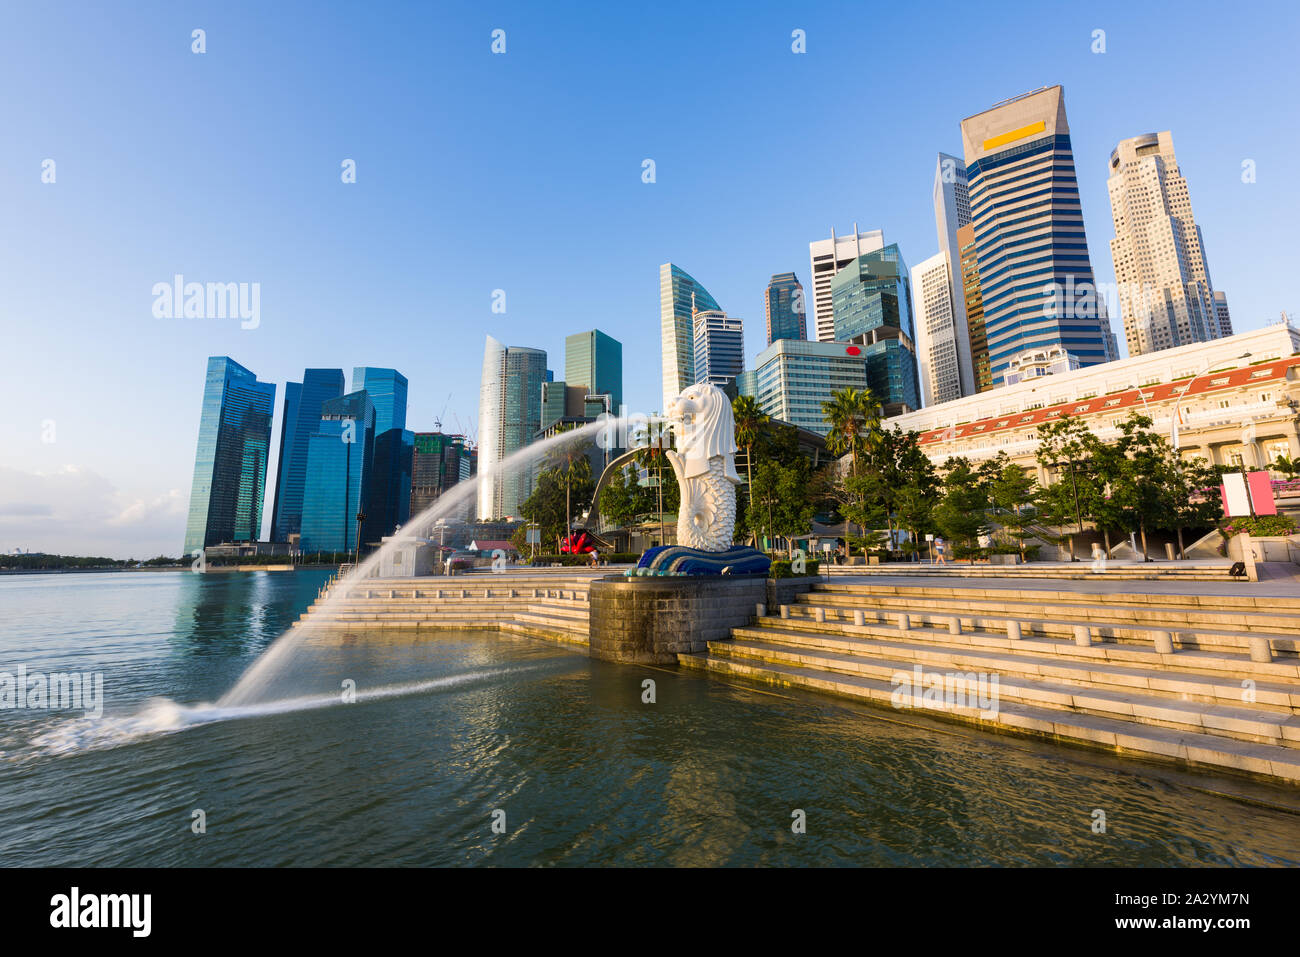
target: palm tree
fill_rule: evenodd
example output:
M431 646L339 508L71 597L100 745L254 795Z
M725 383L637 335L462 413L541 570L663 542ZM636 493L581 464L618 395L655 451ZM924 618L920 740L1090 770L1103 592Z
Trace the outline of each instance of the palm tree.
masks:
M836 456L851 454L852 477L857 478L858 452L868 447L879 430L879 406L869 390L849 387L833 391L830 399L822 404L822 412L830 427L826 440L827 448ZM849 556L849 520L845 517L845 556Z
M566 492L566 513L565 538L572 533L571 487L575 478L584 481L591 478L592 472L591 463L586 453L585 442L569 441L560 444L549 456L549 461L556 470L563 473ZM556 430L557 434L574 430L575 426L558 426Z
M752 450L760 435L762 427L770 421L770 416L762 411L755 397L747 395L739 395L732 402L736 443L746 450L746 485L752 480Z
M830 399L822 404L822 412L830 427L826 440L828 449L838 457L847 453L851 455L852 475L857 476L858 452L868 447L871 435L879 425L879 406L869 390L849 387L833 391Z
M1288 478L1294 477L1300 470L1300 462L1293 458L1283 454L1278 454L1269 467L1288 476Z

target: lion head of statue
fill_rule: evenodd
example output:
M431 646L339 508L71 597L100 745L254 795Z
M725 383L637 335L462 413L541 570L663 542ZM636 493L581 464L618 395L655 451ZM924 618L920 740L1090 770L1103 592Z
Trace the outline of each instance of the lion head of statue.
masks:
M728 478L739 481L734 469L734 455L737 450L734 431L734 421L731 404L725 393L719 387L706 383L698 383L685 389L669 404L667 415L676 424L678 433L678 451L684 461L686 478L704 475L709 469L709 460L715 456L725 457Z

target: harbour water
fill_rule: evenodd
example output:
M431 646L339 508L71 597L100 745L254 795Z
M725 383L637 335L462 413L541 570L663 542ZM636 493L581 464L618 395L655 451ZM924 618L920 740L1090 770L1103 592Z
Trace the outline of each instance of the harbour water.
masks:
M1300 865L1300 817L1281 808L1300 804L1291 790L1109 759L1104 755L994 735L816 696L722 683L695 674L603 663L546 642L486 632L422 636L386 634L308 643L303 652L310 681L243 709L213 705L316 596L324 571L199 574L184 572L0 576L0 671L101 673L105 714L96 720L70 709L0 709L0 844L6 865L1057 865ZM1094 832L1098 809L1105 813L1106 833ZM655 702L646 704L646 680L654 681ZM790 828L802 810L807 833Z

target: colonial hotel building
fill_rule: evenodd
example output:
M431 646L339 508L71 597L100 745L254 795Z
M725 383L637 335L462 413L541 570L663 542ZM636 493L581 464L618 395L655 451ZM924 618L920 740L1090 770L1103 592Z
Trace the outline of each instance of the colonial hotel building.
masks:
M1203 456L1213 463L1263 469L1279 455L1300 458L1297 421L1300 416L1300 331L1282 323L1258 330L1097 365L1023 379L1018 383L891 418L883 424L921 433L921 447L937 465L951 456L963 456L976 463L1004 451L1011 460L1035 472L1041 484L1048 479L1036 461L1037 426L1066 414L1080 418L1104 441L1120 436L1118 425L1134 412L1146 412L1154 421L1154 430L1168 438L1174 437L1183 457Z

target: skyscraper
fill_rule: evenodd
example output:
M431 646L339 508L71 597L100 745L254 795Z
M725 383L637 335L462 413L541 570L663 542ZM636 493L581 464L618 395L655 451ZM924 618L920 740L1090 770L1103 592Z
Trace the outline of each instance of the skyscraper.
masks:
M992 377L999 386L1012 357L1060 345L1084 367L1117 358L1102 298L1097 295L1090 261L1061 86L1051 86L1008 100L961 122Z
M713 298L701 285L682 269L670 263L664 263L660 268L662 393L663 409L684 389L694 383L694 312L721 309Z
M510 455L530 443L541 427L542 384L546 379L546 354L544 350L522 347L507 347L489 335L486 340L480 390L478 468L481 477L478 492L478 518L487 520L519 515L519 505L526 499L531 480L528 470L517 468L502 470L499 464Z
M833 341L835 337L831 295L831 280L838 271L867 253L879 250L884 247L883 232L878 229L867 233L859 233L855 222L852 236L838 238L832 228L830 239L814 241L810 245L810 268L813 285L813 319L816 341Z
M594 329L567 336L565 342L565 378L567 385L583 388L583 395L610 395L610 413L617 415L623 402L622 343L599 330ZM602 402L584 403L583 414L594 416L605 410Z
M442 495L458 483L466 480L472 475L472 459L464 435L448 435L440 432L426 433L421 432L414 435L412 472L411 513L413 519L431 506ZM463 508L456 509L456 514L447 516L451 520L465 520L475 504L467 501Z
M254 374L228 357L222 356L208 358L185 540L185 555L221 542L256 541L260 538L262 504L266 480L275 384L258 382Z
M947 257L953 320L952 347L956 355L958 396L971 395L976 389L972 353L964 301L961 288L960 257L957 235L959 229L971 223L967 175L964 161L948 154L938 153L933 192L936 228L940 251ZM918 321L918 342L924 332ZM943 394L951 394L946 386Z
M833 313L833 339L839 342L851 342L860 348L865 359L868 386L888 416L915 410L921 407L915 347L912 300L908 270L896 244L859 257L839 271L831 281Z
M860 389L867 388L866 368L861 347L837 342L812 342L804 340L778 339L757 355L756 369L738 376L738 387L742 394L755 396L763 413L825 436L830 428L821 407L835 390L849 387Z
M302 383L286 383L281 428L281 438L271 528L272 542L287 542L290 534L300 533L308 449L310 436L318 432L323 402L344 394L344 372L340 369L305 369Z
M969 224L958 229L957 238L960 260L961 295L963 301L971 352L974 383L976 392L985 392L993 388L993 383L984 317L983 298L979 280L978 259L974 235L974 227Z
M779 339L806 340L806 307L803 289L794 272L772 274L764 295L765 305L767 345Z
M376 545L409 518L412 462L414 433L405 429L407 409L408 379L395 369L378 367L354 367L351 387L354 392L365 391L375 409L375 427L373 471L362 511L365 515L362 530L362 546Z
M1200 228L1195 224L1186 181L1180 172L1169 130L1121 140L1111 155L1107 183L1116 235L1110 244L1129 356L1217 338L1223 336Z
M927 406L963 397L961 364L957 346L957 323L952 289L954 284L947 252L942 251L912 268L911 277L915 309L916 351L922 403Z
M1214 296L1216 315L1218 322L1218 337L1223 338L1233 334L1230 315L1225 293L1215 289Z
M743 323L741 319L729 317L722 311L699 311L694 316L694 353L695 363L694 382L705 382L721 387L729 386L744 369Z
M300 548L304 552L348 552L358 549L358 515L365 511L373 475L376 412L367 392L361 389L323 402L318 432L309 437L306 476L303 499Z

